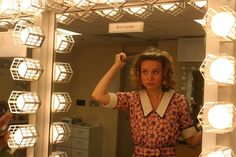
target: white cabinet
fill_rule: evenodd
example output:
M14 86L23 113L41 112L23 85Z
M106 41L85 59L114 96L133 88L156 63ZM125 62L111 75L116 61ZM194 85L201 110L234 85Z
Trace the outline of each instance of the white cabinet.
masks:
M96 127L92 127L75 125L70 125L71 133L71 135L68 141L64 143L57 144L56 146L56 150L58 150L63 151L67 153L68 157L102 157L102 127L100 126Z

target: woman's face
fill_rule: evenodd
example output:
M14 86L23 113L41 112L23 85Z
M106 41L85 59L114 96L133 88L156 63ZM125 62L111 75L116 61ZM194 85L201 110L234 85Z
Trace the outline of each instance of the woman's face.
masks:
M142 62L140 68L141 82L143 86L147 89L153 90L158 89L161 87L163 76L163 67L160 61L150 60L145 60L143 61Z

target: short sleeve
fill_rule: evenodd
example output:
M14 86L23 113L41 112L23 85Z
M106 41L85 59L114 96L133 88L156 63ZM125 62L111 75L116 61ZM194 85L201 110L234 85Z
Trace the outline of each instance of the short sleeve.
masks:
M179 98L178 102L180 107L179 106L180 118L180 130L183 137L186 138L193 136L193 135L197 133L196 132L195 128L193 126L193 122L190 114L190 110L188 101L186 97L182 95L180 95Z
M117 94L116 92L117 98L117 104L116 108L119 110L124 110L129 111L130 106L128 105L130 104L129 101L131 100L131 96L132 97L130 92L118 92Z
M110 98L109 103L103 107L109 108L121 110L129 110L129 103L130 93L128 92L118 92L114 93L108 93Z

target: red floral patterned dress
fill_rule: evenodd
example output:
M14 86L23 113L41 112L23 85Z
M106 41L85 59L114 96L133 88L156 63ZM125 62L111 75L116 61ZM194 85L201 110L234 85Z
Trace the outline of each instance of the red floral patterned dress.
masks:
M176 144L181 132L184 134L188 134L186 138L192 136L196 132L189 133L188 129L192 127L192 120L189 113L189 107L187 99L182 95L175 93L174 94L173 90L171 95L167 101L163 100L164 97L167 92L166 91L156 111L153 111L151 107L150 101L147 95L146 90L129 92L119 92L115 93L117 97L115 101L113 100L112 108L120 110L125 110L129 113L130 117L130 121L132 136L135 145L134 152L132 157L154 157L159 156L172 157L176 156L175 152L175 148ZM114 99L114 92L112 98L110 99Z

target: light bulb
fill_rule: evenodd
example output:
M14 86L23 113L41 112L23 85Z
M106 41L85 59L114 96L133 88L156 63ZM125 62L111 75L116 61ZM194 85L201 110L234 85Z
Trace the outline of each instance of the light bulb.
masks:
M104 9L106 10L102 10L102 11L105 15L114 16L119 12L117 12L111 9Z
M58 20L62 22L68 19L69 17L69 13L65 13L61 14L57 14L56 17Z
M34 103L34 99L32 95L24 94L23 94L19 96L18 97L16 101L16 105L17 107L20 111L24 111L25 112L34 110L35 105ZM26 99L27 101L27 102L25 101Z
M30 6L31 8L31 0L30 1L29 3L29 0L21 0L21 6L20 6L22 10L27 10Z
M141 7L137 7L139 6L135 7L130 7L131 12L138 14L141 14L145 12L145 9ZM148 8L146 6L143 7Z
M216 35L224 37L228 35L229 33L233 28L235 21L235 17L231 14L233 13L227 12L220 12L222 13L217 13L216 15L212 17L211 24L211 28L212 30Z
M23 135L27 135L27 137L31 137L34 135L26 128L20 128L16 130L14 134L14 139L15 143L19 145L24 144L22 145L26 145L29 143L25 143L24 139L23 141Z
M65 72L66 72L66 70L64 66L62 65L56 65L56 73L55 71L56 75L55 73L56 77L56 80L61 81L65 79L66 78L66 74L63 75L60 73Z
M64 35L60 34L57 34L56 39L56 50L62 51L66 49L68 45L68 43L67 41L66 43L67 39Z
M224 105L216 105L212 107L208 112L208 120L211 126L218 129L224 129L228 127L232 126L232 122L233 116L231 112L230 113L228 108Z
M27 76L27 73L28 69L27 64L32 64L30 62L24 61L20 63L18 67L18 72L20 76L24 78L32 76L34 76L38 73L37 70L31 70L33 69L29 70L30 75Z
M234 72L234 65L230 62L231 61L225 58L221 58L214 60L211 64L209 70L210 75L215 81L222 82L226 82Z
M25 77L25 75L27 71L27 66L25 61L24 61L20 63L18 68L18 72L21 77Z
M206 156L208 157L225 157L225 156L222 151L213 151L215 152L211 152L211 153Z
M194 2L196 6L199 6L197 7L201 8L207 5L207 1L198 1Z
M63 134L61 135L58 134L64 133L64 130L62 126L58 125L54 126L53 124L53 143L57 143L56 142L61 140L64 136Z
M24 28L20 33L20 38L22 42L22 43L26 43L27 40L29 36L29 30L26 28Z
M60 110L64 109L66 100L65 100L64 96L63 96L59 94L58 95L54 95L54 105L53 103L54 111L56 109L60 111ZM61 108L58 108L59 107Z
M74 2L74 4L81 6L88 6L93 5L87 0L73 0Z
M19 110L23 111L27 111L28 110L24 109L25 102L24 97L25 96L21 95L17 98L16 103L16 105Z
M17 0L15 0L10 3L9 4L9 0L2 0L2 3L0 3L0 11L3 10L1 11L5 11L9 9L10 10L15 10L16 12L17 8ZM13 5L13 6L10 5L14 4Z
M174 6L173 8L174 4L162 4L161 6L164 10L168 10L173 7L172 11L175 7Z

